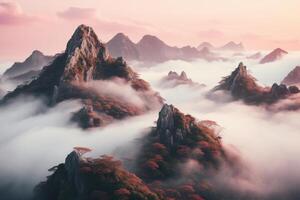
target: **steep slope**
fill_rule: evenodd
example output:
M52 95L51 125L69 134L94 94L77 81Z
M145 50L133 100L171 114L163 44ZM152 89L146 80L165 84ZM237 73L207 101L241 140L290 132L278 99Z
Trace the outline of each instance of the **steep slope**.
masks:
M127 36L122 33L119 33L113 37L106 45L108 49L110 54L114 57L122 57L127 60L139 60L139 53L135 43L134 43L130 40L128 36Z
M216 131L217 124L212 121L204 121L200 122L190 115L185 115L172 105L165 104L159 113L159 117L156 125L145 139L137 160L138 175L156 191L160 191L160 194L167 198L171 198L184 200L191 199L215 199L214 184L209 188L204 189L206 184L208 184L209 177L215 175L221 167L225 165L233 169L233 165L238 166L238 162L232 160L232 158L224 148L221 142L221 138Z
M126 63L122 58L113 59L108 53L105 45L101 43L91 27L81 25L76 30L67 45L65 52L58 56L51 65L44 67L38 78L28 84L17 87L14 91L8 94L2 99L2 104L21 95L29 95L46 97L47 103L54 105L55 104L68 99L81 99L85 106L74 116L74 120L79 121L80 125L85 128L103 125L110 122L114 119L121 119L128 116L138 115L159 105L162 103L162 98L156 93L152 91L148 83L143 80L138 78L138 76ZM131 88L139 98L143 101L143 105L137 105L111 95L109 92L103 93L97 89L104 81L108 81ZM119 91L119 96L122 95L122 91Z
M300 84L300 66L295 67L287 76L286 76L282 82L282 84L291 85L296 85Z
M64 163L52 168L53 174L48 177L46 181L39 184L35 190L35 200L71 200L75 199L80 200L109 200L118 199L123 200L127 199L152 200L159 200L160 198L145 185L141 179L125 170L122 166L120 161L113 160L113 157L104 156L95 159L82 157L80 150L75 150L67 156Z
M242 99L246 102L252 104L264 104L262 103L271 104L277 102L278 100L285 99L289 97L294 94L299 92L298 88L294 86L287 87L286 85L279 85L274 83L271 88L267 87L263 87L257 84L255 78L249 74L245 66L241 62L238 67L228 76L223 79L218 86L213 89L216 90L222 90L229 91L232 96L236 99Z
M240 52L245 50L244 45L241 43L236 43L232 41L219 48L218 49L218 50L225 51L229 51Z
M32 54L23 62L17 62L15 63L8 69L3 74L5 78L12 78L29 72L30 71L35 71L40 70L45 66L54 60L54 56L47 56L45 55L41 52L37 50L36 50L32 52Z
M274 62L281 59L287 54L289 53L279 48L278 48L274 50L268 54L263 58L261 59L260 64L271 63L269 62Z

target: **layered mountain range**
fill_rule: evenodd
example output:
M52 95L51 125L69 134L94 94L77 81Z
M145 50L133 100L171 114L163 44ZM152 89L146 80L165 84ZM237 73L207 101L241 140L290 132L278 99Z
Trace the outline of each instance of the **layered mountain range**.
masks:
M167 76L163 77L160 83L161 83L162 86L167 87L175 87L181 85L186 85L196 87L205 87L205 85L204 84L200 84L195 82L191 79L187 77L186 73L183 70L180 75L176 72L174 71L170 71Z
M212 45L212 44L208 42L204 42L200 44L197 48L198 50L202 50L204 48L208 48L209 50L222 51L228 51L237 52L241 52L245 51L245 48L243 44L241 43L236 43L232 41L229 42L223 46L219 47L216 47Z
M5 103L18 97L24 95L41 96L45 98L47 104L54 105L65 100L76 99L80 99L84 107L74 115L74 120L79 122L81 127L86 128L100 126L110 122L115 119L121 119L125 117L141 114L162 104L162 99L156 92L152 91L148 83L138 77L138 76L127 64L122 58L114 58L110 56L105 45L99 41L97 36L91 27L80 25L76 30L67 44L66 50L63 53L56 56L52 63L44 67L38 77L27 84L18 86L15 90L9 93L0 102ZM114 91L119 93L111 96L109 92L104 92L107 82L123 87L128 87L141 100L141 105L137 105L122 97L122 91Z
M245 66L241 62L238 67L228 76L221 81L218 86L214 88L214 91L218 90L222 90L227 91L231 94L233 98L237 99L241 99L250 104L266 104L268 105L276 103L280 100L287 99L300 92L297 86L287 86L283 84L279 85L275 83L270 87L264 87L257 84L256 80L253 76L248 73L246 66ZM296 108L292 106L292 110Z
M120 162L108 156L103 156L99 158L90 158L82 157L82 154L90 150L86 148L77 148L67 156L65 162L50 169L52 173L45 182L40 183L35 190L35 198L41 200L75 199L82 200L106 200L119 199L160 200L158 199L191 200L208 199L212 200L220 198L213 182L210 182L210 178L218 173L222 164L233 169L238 165L237 160L232 159L221 143L221 139L214 131L215 122L209 121L199 122L191 116L181 113L178 109L171 105L164 105L159 114L156 127L154 127L150 133L142 138L142 146L139 154L136 159L136 166L131 173L122 167ZM183 169L188 166L188 171Z
M6 79L14 81L21 82L27 81L32 79L32 77L37 76L40 72L44 66L51 63L54 60L55 56L48 56L37 50L36 50L32 52L32 54L23 62L18 62L14 63L11 67L6 70L3 75L3 78Z
M164 61L180 59L183 60L204 59L210 61L221 60L225 59L213 53L208 48L204 50L199 50L196 48L189 46L181 47L183 48L173 47L168 45L157 37L156 36L148 35L143 36L141 40L136 44L129 39L129 37L122 33L118 33L117 35L113 37L110 41L107 42L107 46L109 51L113 56L117 57L121 56L128 60L136 60L146 62L164 62Z

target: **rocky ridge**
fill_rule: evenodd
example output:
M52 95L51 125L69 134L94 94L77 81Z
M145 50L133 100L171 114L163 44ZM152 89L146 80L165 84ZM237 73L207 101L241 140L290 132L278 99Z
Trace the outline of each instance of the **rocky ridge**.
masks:
M288 98L293 95L299 93L299 89L295 86L287 86L283 84L279 85L274 83L271 88L267 87L263 87L257 84L256 79L248 73L246 66L245 66L241 62L238 67L228 76L223 79L219 84L219 85L214 88L214 91L219 90L223 90L227 91L236 99L241 99L250 104L271 104L275 103L280 100Z
M84 106L74 117L82 127L87 128L103 125L110 122L114 119L121 119L128 116L138 115L158 106L162 103L162 98L150 88L149 84L143 80L138 78L138 76L127 64L121 57L117 58L112 58L109 54L104 44L100 42L92 28L84 25L80 25L73 34L67 45L65 52L57 56L51 65L44 67L42 71L37 78L27 84L17 87L14 91L9 93L2 99L2 103L12 100L19 96L23 95L44 96L49 105L54 105L62 101L70 99L81 99ZM123 80L125 84L132 88L145 102L145 106L140 107L106 95L96 94L93 88L85 87L86 83L99 80L106 81L112 81L115 79L119 79Z

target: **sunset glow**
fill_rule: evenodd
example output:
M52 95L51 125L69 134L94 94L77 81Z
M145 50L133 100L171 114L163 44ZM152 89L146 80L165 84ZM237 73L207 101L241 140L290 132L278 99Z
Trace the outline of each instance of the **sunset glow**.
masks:
M93 26L102 41L107 41L117 33L122 32L129 36L133 41L137 41L145 34L156 35L169 44L180 46L186 45L197 46L205 40L218 46L230 41L243 42L248 50L260 49L269 50L279 47L289 50L299 50L300 20L299 14L300 0L257 0L251 1L229 0L225 1L213 0L198 0L180 1L167 0L163 1L157 0L148 1L134 0L122 1L82 0L67 0L63 1L55 0L48 2L29 0L19 0L17 1L6 1L0 3L0 28L1 32L0 43L1 60L9 60L17 58L24 58L35 48L49 54L57 53L64 49L64 45L70 35L79 24L83 23Z

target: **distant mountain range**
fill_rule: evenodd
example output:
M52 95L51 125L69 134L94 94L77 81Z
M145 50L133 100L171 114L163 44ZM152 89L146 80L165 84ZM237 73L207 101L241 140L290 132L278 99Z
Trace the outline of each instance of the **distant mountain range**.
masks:
M212 45L212 44L208 42L204 42L200 44L197 48L198 50L202 50L204 48L208 48L210 50L221 51L225 51L240 52L245 51L245 48L243 44L241 43L236 43L232 41L229 42L223 46L219 47L216 47Z
M225 60L225 59L212 52L212 50L233 51L237 52L245 50L242 44L238 44L231 42L218 49L213 47L210 43L203 43L196 48L189 46L185 46L181 48L177 47L173 47L167 44L161 40L156 36L148 35L143 36L141 40L137 43L132 42L129 37L122 33L119 33L107 42L107 46L110 53L115 57L123 57L127 60L136 60L148 62L162 62L170 60L174 60L179 59L184 60L203 59L209 61L216 61Z
M32 54L23 62L18 62L14 63L11 67L4 72L4 77L13 78L27 73L31 71L37 71L41 70L44 66L48 64L52 61L54 60L55 56L47 56L45 55L41 52L37 50L36 50L32 52Z

